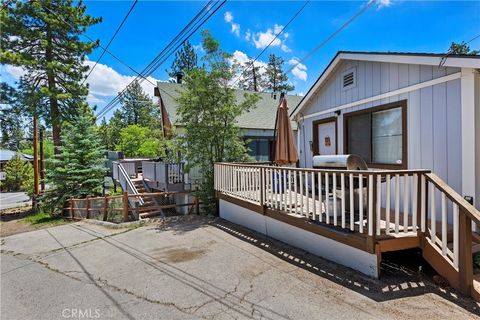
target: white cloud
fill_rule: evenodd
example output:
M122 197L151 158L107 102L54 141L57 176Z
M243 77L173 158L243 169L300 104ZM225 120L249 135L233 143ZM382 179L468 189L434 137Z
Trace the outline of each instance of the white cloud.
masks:
M369 3L374 2L375 2L377 6L377 10L379 10L383 8L388 7L392 5L392 0L370 0Z
M232 23L231 26L231 32L235 34L237 35L235 36L240 36L240 25L236 23Z
M231 12L230 11L226 11L228 12L225 12L224 17L225 22L230 24L231 26L231 32L235 34L238 38L240 35L240 24L234 22L234 18Z
M293 58L288 61L288 63L293 66L292 73L297 79L304 81L308 80L307 79L308 74L307 73L307 68L304 64L300 63L298 59L294 58Z
M194 50L198 52L203 52L201 53L205 52L205 51L201 43L200 43L196 45L193 45Z
M2 73L6 73L15 81L19 81L21 76L22 76L25 74L25 70L21 67L9 65L5 65L1 66Z
M233 21L233 16L231 12L227 11L226 13L225 11L224 18L225 22L230 23Z
M251 31L249 30L247 30L245 34L245 39L248 41L250 41L251 37Z
M235 62L243 66L249 59L247 55L244 52L237 50L233 53L232 60L231 58L232 62ZM255 67L260 67L259 72L261 74L263 74L266 70L267 63L260 60L258 60L254 62Z
M292 50L288 46L284 44L285 35L275 38L276 35L282 30L283 26L275 24L273 28L269 28L264 32L258 32L253 35L252 38L256 48L263 49L269 45L272 46L280 47L281 50L285 52L289 52ZM288 38L288 33L287 36Z

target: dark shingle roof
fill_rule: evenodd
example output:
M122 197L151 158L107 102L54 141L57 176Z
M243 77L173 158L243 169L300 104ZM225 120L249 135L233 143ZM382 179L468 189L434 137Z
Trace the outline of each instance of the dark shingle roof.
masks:
M238 117L237 121L240 128L249 129L274 129L276 113L279 101L279 96L275 99L273 99L270 93L261 93L242 90L235 90L237 98L237 101L241 102L244 98L244 93L257 93L261 98L254 108ZM168 112L170 119L173 123L177 122L178 118L176 111L177 104L174 99L178 97L182 87L180 84L163 82L158 82L157 84ZM292 109L299 103L303 96L286 95L289 108ZM292 121L292 127L295 131L296 127Z

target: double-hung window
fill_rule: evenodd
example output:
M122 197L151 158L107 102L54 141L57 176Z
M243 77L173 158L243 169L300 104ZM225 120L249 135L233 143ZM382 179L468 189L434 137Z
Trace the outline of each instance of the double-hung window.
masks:
M407 167L406 138L406 100L401 102L393 103L352 113L345 114L345 152L348 154L356 154L362 157L371 167L399 169Z

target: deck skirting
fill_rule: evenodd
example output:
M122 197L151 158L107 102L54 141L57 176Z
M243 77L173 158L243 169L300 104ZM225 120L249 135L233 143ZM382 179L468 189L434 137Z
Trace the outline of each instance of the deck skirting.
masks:
M240 204L238 199L231 201L233 198L222 196L219 199L219 213L221 218L248 228L311 253L359 271L371 277L379 278L379 257L376 253L371 253L341 242L315 232L325 228L315 225L308 225L307 221L299 220L295 217L291 217L292 221L288 221L289 217L280 213L275 213L271 210L262 211L260 206ZM348 235L333 231L327 230L332 235L336 234L336 237L341 237L355 239L355 235ZM357 242L360 247L361 241L357 239L352 242ZM291 223L294 220L301 221L296 224Z

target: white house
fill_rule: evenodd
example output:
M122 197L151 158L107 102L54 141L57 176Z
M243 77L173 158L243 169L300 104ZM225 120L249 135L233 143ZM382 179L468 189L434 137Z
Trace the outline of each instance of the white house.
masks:
M338 52L303 99L291 113L291 117L298 123L298 144L300 155L300 167L311 167L313 154L357 154L363 157L371 168L402 169L430 169L462 196L472 197L476 207L480 207L480 56L414 53L347 52Z

